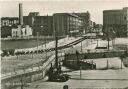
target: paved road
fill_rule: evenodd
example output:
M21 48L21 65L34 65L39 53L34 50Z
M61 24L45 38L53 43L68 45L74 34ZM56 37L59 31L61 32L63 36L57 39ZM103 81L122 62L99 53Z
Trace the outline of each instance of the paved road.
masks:
M68 72L69 75L71 75L71 79L69 81L65 82L50 82L42 80L35 82L31 83L29 87L25 87L24 89L63 89L64 84L65 85L69 85L69 89L93 89L91 88L96 89L96 88L98 89L100 88L105 89L110 88L108 89L117 88L124 88L128 87L128 68L123 68L125 69L113 70L109 69L111 70L82 70L82 77L80 80L80 72L79 70L77 71Z

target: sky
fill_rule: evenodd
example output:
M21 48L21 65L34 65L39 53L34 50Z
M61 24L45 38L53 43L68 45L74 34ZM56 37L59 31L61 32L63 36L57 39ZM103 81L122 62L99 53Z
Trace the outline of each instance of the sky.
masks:
M91 20L97 23L98 24L102 24L103 22L103 10L118 9L122 9L124 7L128 7L128 0L38 0L34 1L30 0L21 0L23 1L17 0L8 0L4 1L0 0L0 16L3 17L18 17L18 13L19 7L18 9L18 4L21 3L23 4L23 15L26 16L30 13L28 12L39 12L41 16L42 15L52 15L53 13L70 12L68 13L77 12L85 12L89 11L89 12L91 15Z

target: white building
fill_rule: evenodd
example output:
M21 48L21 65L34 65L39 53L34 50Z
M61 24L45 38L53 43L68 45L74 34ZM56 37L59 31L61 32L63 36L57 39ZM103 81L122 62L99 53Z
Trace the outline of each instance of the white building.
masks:
M30 25L26 25L25 27L26 31L26 36L32 36L32 33L33 31L31 27L28 26Z
M12 31L12 37L20 37L18 38L23 37L32 36L32 29L33 28L29 27L29 25L26 25L26 26L22 28L22 26L20 25L18 25L18 28L13 28Z

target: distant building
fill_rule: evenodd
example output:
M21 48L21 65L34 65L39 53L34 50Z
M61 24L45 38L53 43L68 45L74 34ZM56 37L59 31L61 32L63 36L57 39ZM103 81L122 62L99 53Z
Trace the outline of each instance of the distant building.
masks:
M40 16L40 13L38 12L30 12L28 16Z
M112 32L114 32L117 37L124 37L128 36L128 7L125 8L116 10L104 10L103 13L103 31L104 35L108 35Z
M21 25L18 25L18 28L12 28L12 37L21 37L19 38L24 37L32 36L32 30L27 24L25 27L21 27Z
M87 33L89 29L91 24L90 23L91 19L90 21L90 14L87 10L87 12L79 13L73 13L75 14L79 16L79 17L83 19L83 23L84 23L83 27L85 31L85 33Z
M18 25L19 24L19 20L18 17L2 17L1 20L1 27L6 26L11 26Z
M53 35L53 17L51 16L46 15L48 16L39 16L39 13L37 12L31 12L31 14L30 12L28 16L24 16L24 20L22 21L24 21L24 25L30 25L28 26L32 27L33 31L33 35L36 36L38 31L39 33L39 35Z
M19 23L18 17L2 17L1 20L1 37L6 37L11 36L11 30L14 26L15 28Z
M16 37L21 37L25 36L32 35L31 33L32 33L32 30L28 25L26 26L23 27L25 28L21 28L20 24L19 26L19 21L18 17L2 17L1 20L1 37L9 37L7 36ZM21 30L26 29L26 33L27 32L29 33L23 34L25 33ZM29 30L31 29L31 31Z
M95 24L94 28L95 30L95 32L102 32L102 29L103 25L101 24Z
M55 13L53 16L53 22L54 28L58 34L59 35L63 36L64 35L74 35L79 34L84 32L84 27L83 29L84 22L83 24L83 19L78 16L74 14L66 13Z
M103 34L102 30L103 26L102 24L95 24L93 28L94 28L94 32L98 35L103 35Z

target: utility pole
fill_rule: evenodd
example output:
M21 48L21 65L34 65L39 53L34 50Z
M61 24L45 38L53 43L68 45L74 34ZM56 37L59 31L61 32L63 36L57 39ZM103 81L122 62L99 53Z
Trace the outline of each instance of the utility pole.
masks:
M109 31L108 30L110 29L107 29L107 34L108 46L108 51L109 49Z
M108 39L108 51L109 49L109 37Z
M55 22L55 17L53 15L53 26L54 32L55 44L55 68L58 68L58 47L57 49L58 45L58 37L57 28L55 28L55 26L56 24L59 30L59 26L58 25L60 24Z
M38 55L38 51L39 41L38 40L39 32L37 32L37 53Z
M107 70L109 68L109 64L107 59Z
M57 69L58 67L58 47L57 49L58 45L58 38L55 34L55 65Z
M81 42L81 53L82 51L82 40Z
M44 37L45 43L45 48L46 50L46 46L47 40L46 42L46 37ZM46 52L46 60L47 58L47 50Z
M92 71L93 69L93 59L92 61Z
M122 69L123 57L121 60L121 69Z

